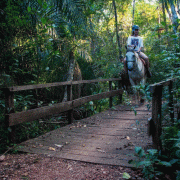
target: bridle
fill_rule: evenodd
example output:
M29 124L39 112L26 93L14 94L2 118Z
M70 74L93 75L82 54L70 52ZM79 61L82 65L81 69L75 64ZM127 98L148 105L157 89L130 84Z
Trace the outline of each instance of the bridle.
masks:
M131 62L133 62L133 67L134 65L134 64L137 60L138 62L139 57L137 57L137 55L135 53L134 49L127 49L126 53L131 52L134 54L134 55L136 57L131 60L126 59L126 63ZM142 71L142 70L143 69L139 70ZM140 59L140 61L141 61L141 60ZM142 63L143 63L143 62L142 61Z

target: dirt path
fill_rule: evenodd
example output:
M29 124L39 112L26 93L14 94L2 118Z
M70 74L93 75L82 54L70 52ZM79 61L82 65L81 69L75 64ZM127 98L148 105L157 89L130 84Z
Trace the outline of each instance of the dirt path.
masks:
M0 179L5 180L20 180L24 179L29 180L121 180L124 172L128 173L132 178L130 179L135 179L142 180L142 175L140 170L133 170L130 168L119 166L115 166L96 164L82 162L78 161L68 160L61 159L63 158L49 157L44 155L32 154L20 154L16 155L7 155L4 161L0 163Z

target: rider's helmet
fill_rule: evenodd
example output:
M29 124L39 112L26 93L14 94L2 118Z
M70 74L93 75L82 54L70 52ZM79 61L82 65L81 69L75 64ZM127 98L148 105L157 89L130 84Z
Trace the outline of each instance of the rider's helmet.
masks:
M137 28L139 31L139 26L137 25L133 25L132 28L133 33Z

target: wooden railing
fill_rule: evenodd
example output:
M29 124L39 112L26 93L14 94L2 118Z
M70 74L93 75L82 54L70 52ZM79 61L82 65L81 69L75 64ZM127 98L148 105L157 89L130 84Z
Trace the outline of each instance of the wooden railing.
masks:
M174 111L173 98L173 94L172 90L173 86L173 81L174 81L177 79L175 78L171 79L169 79L169 80L153 84L150 87L150 91L152 94L152 115L151 132L153 143L156 148L160 150L162 150L162 145L160 137L162 132L162 123L161 125L162 116L161 112L162 108L162 91L164 86L169 86L169 103L170 117L173 124L174 120Z
M73 108L80 106L90 101L103 99L104 98L109 98L109 106L112 107L112 97L115 96L119 96L120 102L122 99L122 95L123 91L121 88L121 79L119 78L115 78L111 79L107 79L89 80L76 81L60 82L44 84L32 85L18 86L14 86L6 88L3 89L5 96L5 101L6 111L5 115L6 125L12 127L16 125L21 123L33 121L42 118L55 114L58 114L62 112L68 111L68 122L71 123L73 122L73 118L72 114ZM63 102L55 104L51 106L46 106L20 112L15 112L14 103L14 92L29 90L33 90L43 88L56 87L59 86L67 86L67 102ZM87 96L72 100L72 87L73 85L93 83L97 83L99 82L109 82L109 91L98 94ZM113 90L112 87L112 81L118 81L118 90Z

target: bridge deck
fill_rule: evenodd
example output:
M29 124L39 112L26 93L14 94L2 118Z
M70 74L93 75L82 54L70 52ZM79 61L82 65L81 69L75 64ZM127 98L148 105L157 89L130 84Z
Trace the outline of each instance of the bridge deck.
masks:
M62 158L67 159L78 160L87 162L107 164L114 165L119 165L130 166L127 161L134 157L128 155L134 153L134 146L140 146L146 149L147 148L152 146L152 140L148 137L147 132L147 120L151 115L151 111L148 111L145 105L140 106L136 108L137 115L132 111L130 106L124 106L118 105L114 109L110 109L106 111L85 119L77 121L74 123L69 125L50 132L38 137L24 142L19 145L18 150L31 153L41 154L45 154L49 156L53 156Z

